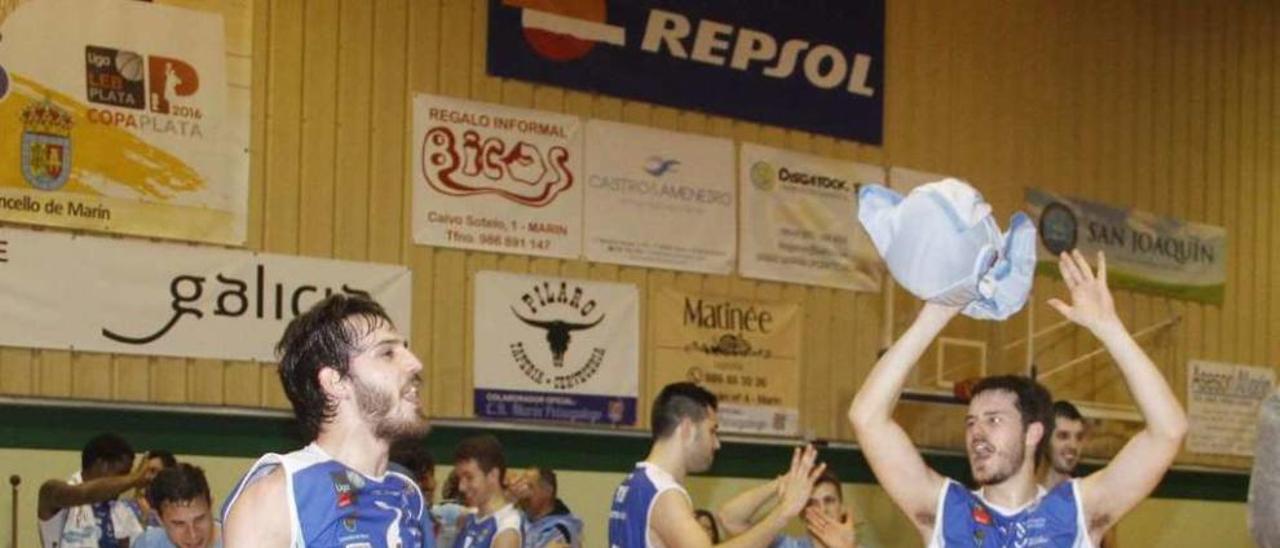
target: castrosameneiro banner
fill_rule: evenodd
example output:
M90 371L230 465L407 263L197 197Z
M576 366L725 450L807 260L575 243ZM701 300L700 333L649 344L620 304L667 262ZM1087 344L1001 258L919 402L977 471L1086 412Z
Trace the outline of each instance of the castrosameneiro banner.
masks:
M861 291L879 290L882 267L878 253L857 218L858 187L864 183L885 184L885 173L882 167L810 155L744 142L739 153L740 208L739 237L739 271L743 277L816 285Z
M249 167L248 139L251 89L252 2L189 1L178 7L154 3L107 0L36 0L19 3L7 13L0 7L0 178L0 221L233 245L242 245L246 237Z
M811 0L803 2L781 2L774 0L589 0L576 2L540 0L489 0L487 70L488 74L595 92L878 144L882 143L885 69L885 4L883 0Z
M474 409L477 417L616 425L634 425L636 421L639 374L639 291L635 285L481 270L475 277L474 339Z
M588 260L637 266L729 275L733 268L735 255L735 191L732 141L594 119L587 121L583 225L585 229L584 254Z
M654 338L649 393L656 394L668 383L690 381L703 386L719 398L719 428L725 432L794 436L800 433L799 420L802 307L796 302L773 302L686 293L666 286L652 293L649 320Z
M1189 222L1145 212L1066 197L1030 187L1026 194L1028 213L1037 219L1040 238L1038 249L1038 272L1057 275L1056 256L1063 250L1078 249L1092 261L1096 251L1104 251L1107 261L1109 281L1113 286L1180 299L1216 304L1222 304L1225 288L1227 251L1227 233L1223 227Z
M71 234L64 232L0 226L0 346L73 350L127 354L275 362L275 345L290 320L333 293L363 294L381 303L401 333L410 333L411 273L404 266L257 253L244 250Z

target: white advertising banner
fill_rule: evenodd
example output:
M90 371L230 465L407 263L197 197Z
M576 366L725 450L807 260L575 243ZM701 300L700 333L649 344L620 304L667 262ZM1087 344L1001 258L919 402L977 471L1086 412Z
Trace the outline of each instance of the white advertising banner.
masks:
M414 242L421 244L496 252L578 259L582 244L581 120L574 116L502 106L440 96L418 94L414 98L412 149Z
M587 122L585 234L585 254L588 260L628 265L728 275L734 266L735 246L735 189L733 164L734 152L731 140L685 134L599 120Z
M0 221L237 245L245 241L249 186L249 143L253 1L188 0L179 6L112 0L42 0L4 3L11 7L0 8L0 179Z
M1186 444L1188 451L1198 453L1245 456L1253 456L1257 432L1257 419L1261 402L1272 394L1275 386L1275 371L1271 368L1193 360L1188 365L1187 392L1189 428Z
M639 295L634 285L484 271L477 273L475 282L474 343L474 407L477 417L630 425L635 424L639 381Z
M873 244L857 219L857 188L862 183L884 184L885 174L881 167L809 155L744 142L739 153L739 176L742 195L739 229L740 252L739 271L745 277L863 291L877 291L880 284L880 260Z
M400 266L340 261L95 237L0 227L0 345L116 353L274 362L274 348L289 320L332 292L365 293L383 305L402 333L410 332L411 272Z

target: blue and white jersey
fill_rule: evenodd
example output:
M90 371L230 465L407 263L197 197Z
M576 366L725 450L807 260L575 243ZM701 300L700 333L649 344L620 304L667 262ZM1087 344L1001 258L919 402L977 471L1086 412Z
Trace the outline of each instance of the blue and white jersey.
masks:
M409 476L389 471L380 478L368 477L336 461L313 442L303 449L284 455L269 453L259 459L236 486L224 504L221 514L224 523L238 497L248 485L283 466L290 515L292 547L316 546L351 548L434 548L434 538L429 534L424 534L424 499L416 483Z
M581 548L583 525L581 519L569 512L562 502L557 499L555 511L535 521L530 521L526 530L524 548L544 548L553 542L568 545L572 548Z
M650 534L650 515L657 499L664 491L677 490L688 500L688 492L668 473L655 465L645 462L639 462L635 469L620 485L615 492L609 519L609 548L646 548L663 546L659 539Z
M513 530L517 536L517 545L522 545L525 526L523 514L513 506L509 503L488 516L481 517L476 513L468 514L454 542L453 548L489 548L497 536L504 531Z
M817 548L812 539L807 536L801 536L778 535L768 548Z
M929 548L964 547L998 548L1016 547L1092 548L1081 500L1077 480L1063 482L1046 492L1042 489L1037 499L1020 509L1006 509L985 501L979 491L969 491L957 482L947 479L939 498L936 523Z

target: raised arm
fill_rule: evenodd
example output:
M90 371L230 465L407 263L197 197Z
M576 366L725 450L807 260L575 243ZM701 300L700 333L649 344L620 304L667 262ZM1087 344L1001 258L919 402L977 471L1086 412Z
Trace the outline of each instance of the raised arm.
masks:
M1173 392L1155 365L1128 332L1116 313L1112 296L1108 288L1105 258L1102 253L1097 254L1098 270L1096 277L1081 253L1075 251L1059 256L1059 269L1071 295L1071 305L1053 298L1048 303L1071 321L1087 329L1097 337L1115 361L1137 406L1145 421L1145 428L1128 441L1108 465L1085 478L1081 485L1083 502L1091 535L1095 544L1117 520L1153 491L1176 456L1187 430L1187 419Z
M798 515L806 505L815 480L826 469L824 464L815 464L817 452L812 446L794 452L790 470L780 479L782 493L778 504L768 512L764 518L740 534L715 546L727 548L763 548L769 546L788 521ZM652 518L650 522L664 545L673 548L712 548L711 542L694 517L693 509L687 497L674 490L669 490L658 497L654 505Z
M928 346L960 309L926 302L918 318L881 358L864 381L849 410L849 419L857 437L858 443L875 475L890 497L917 527L923 536L931 534L936 516L936 503L945 479L928 467L905 431L892 419L892 411L912 369Z
M727 536L736 536L749 529L753 522L752 518L758 513L760 509L776 497L780 488L780 477L744 491L725 502L716 511L716 516Z
M73 485L60 480L49 480L41 485L38 495L37 513L40 520L47 520L61 509L113 499L128 489L146 486L159 470L158 466L146 464L127 474L99 478Z

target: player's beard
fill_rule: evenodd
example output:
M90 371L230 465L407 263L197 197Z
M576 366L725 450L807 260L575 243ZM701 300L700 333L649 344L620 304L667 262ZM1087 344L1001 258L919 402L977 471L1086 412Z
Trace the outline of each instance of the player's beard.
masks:
M985 473L981 473L971 462L971 470L976 484L984 486L1001 483L1013 476L1022 465L1025 458L1025 450L1023 446L1015 443L1010 451L1001 450L997 449L987 460L985 464Z
M403 386L399 391L391 391L366 382L358 376L353 376L357 408L366 422L371 425L377 438L394 441L399 439L421 437L425 435L429 429L429 425L422 413L420 407L403 398L417 383L416 378Z

